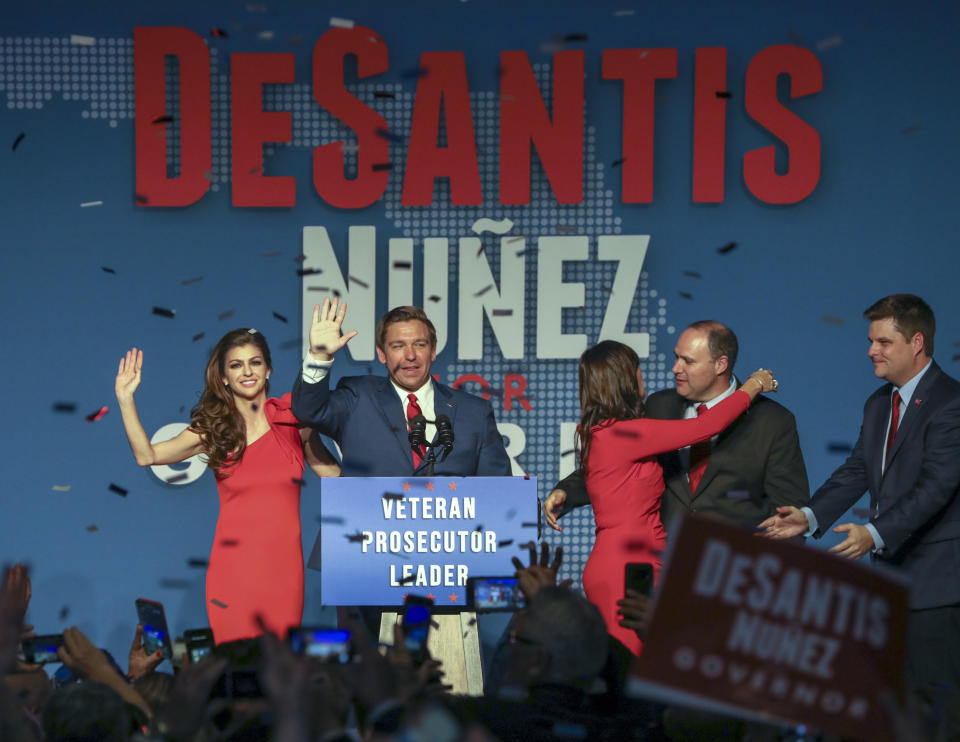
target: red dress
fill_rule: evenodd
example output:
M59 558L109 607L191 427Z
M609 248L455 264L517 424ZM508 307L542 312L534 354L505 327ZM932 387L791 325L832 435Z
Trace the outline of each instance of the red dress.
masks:
M261 635L255 616L260 615L271 630L283 637L287 628L301 624L304 595L304 568L300 523L300 481L304 467L304 457L297 421L290 410L290 393L279 399L269 398L263 407L271 428L258 439L247 445L240 463L230 469L228 476L217 476L220 510L206 577L206 594L209 622L217 643Z
M657 454L678 449L710 438L728 426L750 406L748 393L738 391L697 418L686 420L663 420L644 418L606 422L592 428L592 437L586 473L586 484L596 523L595 543L584 569L582 584L588 598L601 612L610 634L619 640L635 654L640 654L642 643L633 630L620 627L617 602L624 597L624 566L630 562L648 562L654 565L654 580L658 582L666 534L660 518L660 506L664 485L661 467L655 458Z

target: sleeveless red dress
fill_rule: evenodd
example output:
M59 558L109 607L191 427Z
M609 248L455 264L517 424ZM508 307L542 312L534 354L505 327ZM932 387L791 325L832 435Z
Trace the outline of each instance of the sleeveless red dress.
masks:
M596 523L595 543L584 569L582 584L587 597L601 612L609 633L638 655L642 649L642 643L633 630L620 627L617 601L623 598L625 565L630 562L647 562L653 564L655 584L659 579L666 534L659 515L664 484L661 466L654 456L709 439L729 425L749 407L750 399L746 393L738 391L697 418L686 420L663 420L644 418L606 422L591 429L592 437L586 473L586 484Z
M255 620L260 614L269 629L282 637L288 627L301 625L304 596L304 568L300 522L300 481L304 468L304 456L296 418L292 414L289 392L280 399L269 398L263 406L270 426L266 433L247 446L239 464L229 469L229 475L217 477L220 511L206 577L206 594L209 623L217 643L258 636L262 633Z

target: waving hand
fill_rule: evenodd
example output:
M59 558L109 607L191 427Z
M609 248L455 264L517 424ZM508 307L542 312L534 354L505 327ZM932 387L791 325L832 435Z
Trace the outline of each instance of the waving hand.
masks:
M141 381L141 372L143 361L143 351L133 348L126 352L125 356L120 359L115 385L115 391L119 403L130 402Z
M311 357L321 361L329 361L337 351L346 345L348 341L359 333L355 330L341 335L346 308L346 302L340 303L339 298L335 297L332 302L329 298L325 299L322 306L315 305L309 336Z

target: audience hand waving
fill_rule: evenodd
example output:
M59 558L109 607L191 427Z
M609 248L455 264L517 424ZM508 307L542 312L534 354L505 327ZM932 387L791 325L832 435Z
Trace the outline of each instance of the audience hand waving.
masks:
M322 361L329 361L337 351L344 347L348 341L359 333L355 330L342 334L342 324L345 316L346 302L339 303L339 298L335 297L332 302L329 298L325 299L322 306L315 305L309 336L311 356Z
M512 557L512 563L516 568L518 585L528 602L541 587L557 585L557 574L562 561L563 547L556 547L553 561L549 563L549 545L546 541L542 542L538 561L536 545L532 540L529 544L530 565L526 567L518 557ZM560 587L569 587L572 583L571 578L560 582Z

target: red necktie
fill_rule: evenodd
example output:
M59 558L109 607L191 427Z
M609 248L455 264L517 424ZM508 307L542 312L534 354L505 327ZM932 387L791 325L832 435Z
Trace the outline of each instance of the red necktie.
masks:
M690 449L689 474L688 475L691 492L695 493L704 473L708 463L712 443L708 440L692 445ZM701 403L697 407L697 413L698 417L708 410L707 406Z
M889 461L898 428L900 406L900 397L898 392L894 392L891 399L891 411L890 424L887 438L885 458L885 466Z
M410 423L417 415L421 415L422 411L419 405L415 394L409 394L407 398L408 402L406 410L406 416L408 423L408 432L410 428ZM419 467L425 454L425 447L420 446L418 450L411 449L413 458L414 468Z

